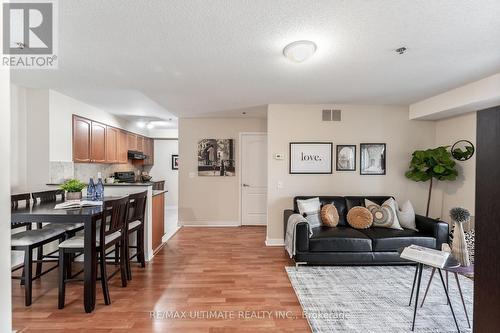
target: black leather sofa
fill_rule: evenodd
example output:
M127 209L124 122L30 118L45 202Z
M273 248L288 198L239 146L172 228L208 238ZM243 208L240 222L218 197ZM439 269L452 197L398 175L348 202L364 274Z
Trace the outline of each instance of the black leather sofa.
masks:
M337 227L330 227L322 226L313 228L310 238L309 224L305 222L298 223L296 227L296 253L293 259L298 263L341 265L353 265L408 264L408 262L400 258L397 250L402 247L414 244L432 248L441 249L441 245L448 241L448 223L418 215L416 215L416 225L418 232L409 229L399 230L376 227L372 227L362 230L351 228L347 222L347 212L354 206L364 206L364 198L368 199L380 205L391 196L319 196L321 204L334 204L339 214L339 222ZM294 210L284 210L284 224L285 236L289 215L299 212L297 205L297 200L309 199L317 196L300 196L294 198Z

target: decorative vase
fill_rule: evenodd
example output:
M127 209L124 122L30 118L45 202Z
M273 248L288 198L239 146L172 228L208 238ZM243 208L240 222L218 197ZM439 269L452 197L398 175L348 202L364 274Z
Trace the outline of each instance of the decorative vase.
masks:
M465 267L470 265L470 261L469 256L467 245L465 240L465 236L463 227L463 223L455 222L453 233L452 251L452 255L459 261L461 265Z
M66 196L66 200L81 200L82 198L82 193L81 191L79 192L67 192Z

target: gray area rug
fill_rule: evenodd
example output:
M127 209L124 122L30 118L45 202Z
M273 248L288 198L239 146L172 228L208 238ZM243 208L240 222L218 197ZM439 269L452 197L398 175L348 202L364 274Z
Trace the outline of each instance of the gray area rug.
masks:
M415 270L413 266L313 267L286 267L285 268L313 332L375 332L411 332L414 300L410 308L408 304ZM446 297L438 274L435 275L423 307L419 308L430 274L430 269L426 268L423 273L415 328L415 332L457 332L449 306L446 303ZM454 276L449 274L450 295L461 332L471 332L468 326ZM472 327L473 297L473 281L460 275L459 278Z

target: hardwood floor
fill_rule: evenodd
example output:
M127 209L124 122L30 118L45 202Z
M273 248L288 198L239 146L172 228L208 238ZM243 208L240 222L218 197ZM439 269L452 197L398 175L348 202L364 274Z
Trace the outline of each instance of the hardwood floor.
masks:
M13 327L21 332L152 332L310 332L308 323L302 316L302 311L283 267L292 264L281 247L268 247L264 245L265 227L217 228L185 228L179 231L143 270L133 265L133 279L126 288L121 288L118 274L110 282L111 306L104 305L101 289L98 283L96 309L92 314L85 314L83 308L83 284L78 282L68 284L66 291L66 307L62 310L57 310L57 270L34 282L32 307L23 307L24 293L17 280L13 280ZM165 318L167 314L175 315L177 310L177 316L186 318ZM224 315L229 319L217 318ZM216 318L207 318L209 314ZM158 319L151 319L152 314Z

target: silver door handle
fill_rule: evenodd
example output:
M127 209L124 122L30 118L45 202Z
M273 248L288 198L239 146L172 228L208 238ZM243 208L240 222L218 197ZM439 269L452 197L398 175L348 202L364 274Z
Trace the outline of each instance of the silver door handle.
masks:
M243 187L250 187L250 185L246 184L242 184Z

